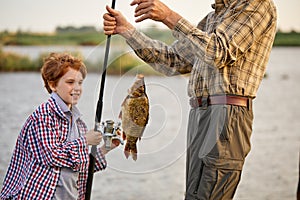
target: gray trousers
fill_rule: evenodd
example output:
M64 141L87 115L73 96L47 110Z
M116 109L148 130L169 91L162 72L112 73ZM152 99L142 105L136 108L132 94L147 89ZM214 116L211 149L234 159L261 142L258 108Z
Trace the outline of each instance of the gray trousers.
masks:
M250 137L252 132L253 114L252 109L246 107L227 105L214 105L204 108L194 108L190 110L189 119L187 141L186 179L186 200L228 200L233 198L235 192L241 176L241 173L245 158L250 150Z

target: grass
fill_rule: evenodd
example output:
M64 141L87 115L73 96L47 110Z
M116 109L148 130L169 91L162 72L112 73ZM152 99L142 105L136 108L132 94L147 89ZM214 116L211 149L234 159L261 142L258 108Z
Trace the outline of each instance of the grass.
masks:
M5 52L0 49L0 72L4 72L27 71L40 71L43 63L43 59L49 54L43 53L36 59L30 59L29 57L10 52ZM111 62L107 68L107 73L110 75L117 75L128 74L133 73L131 74L136 74L136 72L142 73L146 75L158 75L159 73L154 71L149 67L142 61L132 54L128 53L121 56L117 56L111 55L111 57L117 58ZM90 62L88 60L84 61L84 62L87 67L88 72L102 72L102 69L99 69L99 65L100 61L95 63ZM71 52L71 54L77 57L84 58L79 52Z
M3 32L1 33L0 34L0 44L3 45L19 45L23 46L28 45L34 46L35 45L96 45L100 42L104 40L105 40L106 37L98 32L89 32L79 33L81 32L74 33L70 33L68 32L64 33L52 34L30 33L21 33L23 32L15 33Z
M0 71L35 71L37 70L35 65L29 57L23 56L13 53L9 53L3 52L0 48Z
M22 32L12 33L5 31L0 33L0 45L54 45L97 45L103 42L107 38L102 32L96 31L72 32L62 32L51 34L32 33ZM274 46L300 46L300 33L293 31L287 33L278 31L276 35L274 43ZM165 42L169 44L174 41L174 39L170 31L165 29L160 29L150 28L152 29L147 29L143 32L151 37ZM118 37L117 40L121 40Z
M277 32L274 43L274 46L300 46L300 33L298 33L293 31L288 33L281 32Z

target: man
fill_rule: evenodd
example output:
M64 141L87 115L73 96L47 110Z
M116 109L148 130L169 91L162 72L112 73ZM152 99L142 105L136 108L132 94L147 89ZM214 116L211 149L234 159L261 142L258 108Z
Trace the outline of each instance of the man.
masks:
M232 199L240 180L242 168L246 157L250 150L250 138L252 130L253 115L252 108L252 100L256 95L259 86L264 74L276 31L276 8L271 0L216 0L212 6L214 11L208 14L198 25L194 26L177 13L158 0L133 0L131 5L136 7L135 11L136 23L149 19L161 22L173 31L173 35L177 40L169 46L159 41L152 40L134 28L121 13L107 6L108 13L104 15L104 31L106 35L117 34L122 35L138 56L157 70L166 75L173 75L190 73L188 91L191 107L189 118L187 142L186 179L186 190L185 199L198 199L205 200Z

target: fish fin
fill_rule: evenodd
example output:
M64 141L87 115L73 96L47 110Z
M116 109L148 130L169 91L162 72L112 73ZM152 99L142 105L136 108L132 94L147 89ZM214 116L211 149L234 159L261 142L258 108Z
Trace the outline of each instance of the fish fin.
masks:
M147 109L148 115L147 116L145 126L148 124L149 118L149 101L147 95L148 94L145 94L147 99L147 106L148 104Z
M148 124L149 118L149 114L148 114L146 119L145 126Z
M125 140L126 140L126 134L123 130L122 135L122 139Z
M122 129L118 129L117 128L116 133L118 136L122 136L122 132L124 132L120 130Z
M132 149L130 149L130 152L133 160L136 161L137 159L137 148L136 144L131 146Z
M122 108L125 104L126 100L130 98L130 97L128 94L125 99L123 101L121 105L121 110L119 114L119 118L122 119Z
M131 153L132 154L132 158L135 162L137 159L137 153Z
M118 117L120 118L118 119L122 119L122 110L121 110Z
M124 154L127 159L128 159L128 158L130 155L130 150L129 145L126 144L124 150Z
M122 106L125 104L126 100L130 98L130 96L128 94L124 99L121 105Z
M140 142L141 138L142 137L146 127L143 127L142 131L141 132L141 137L140 135L139 140Z

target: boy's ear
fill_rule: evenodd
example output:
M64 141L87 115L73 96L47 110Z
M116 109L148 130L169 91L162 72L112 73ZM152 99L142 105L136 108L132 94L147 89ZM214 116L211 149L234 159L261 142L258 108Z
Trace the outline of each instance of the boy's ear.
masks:
M48 84L50 88L52 91L52 92L56 92L56 86L55 82L51 81L49 81Z

